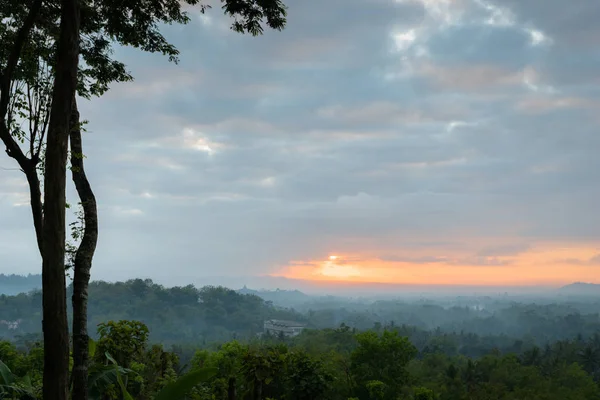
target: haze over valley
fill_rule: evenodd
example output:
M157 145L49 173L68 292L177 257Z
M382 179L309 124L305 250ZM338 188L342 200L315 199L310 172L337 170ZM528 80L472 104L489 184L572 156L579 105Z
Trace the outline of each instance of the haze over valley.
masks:
M0 357L0 399L15 400L600 400L600 23L599 0L81 0L1 0L0 5Z
M281 32L266 31L258 40L231 32L227 15L192 12L186 27L164 26L164 35L182 52L177 66L161 56L116 45L115 53L135 78L134 82L113 83L105 96L78 104L85 120L87 175L96 188L101 228L93 270L93 279L123 280L145 277L169 286L200 282L209 277L278 276L292 279L427 285L560 286L579 281L600 284L599 158L597 64L594 38L598 29L586 19L598 13L595 0L582 0L570 5L569 17L563 17L561 2L478 0L379 0L369 6L362 0L344 1L344 19L339 19L339 3L312 0L289 4L289 25ZM0 273L40 273L31 220L25 176L6 159L0 160ZM313 20L315 7L319 9L319 21Z

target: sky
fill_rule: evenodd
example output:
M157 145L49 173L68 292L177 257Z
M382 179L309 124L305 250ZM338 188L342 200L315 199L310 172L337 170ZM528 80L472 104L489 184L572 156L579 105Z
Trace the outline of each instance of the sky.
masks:
M302 279L415 284L558 285L575 281L600 282L600 158L596 155L600 146L600 8L595 0L450 0L289 0L287 29L255 38L234 33L217 6L203 15L192 9L190 25L166 27L162 32L181 50L180 65L132 49L116 48L115 56L127 64L136 81L114 85L103 98L80 102L82 117L90 121L84 139L87 172L99 201L100 235L92 279L119 280L145 276L166 284L186 284L210 277L271 275ZM11 158L0 153L0 272L36 273L41 270L30 217L26 182ZM70 187L70 202L77 202Z

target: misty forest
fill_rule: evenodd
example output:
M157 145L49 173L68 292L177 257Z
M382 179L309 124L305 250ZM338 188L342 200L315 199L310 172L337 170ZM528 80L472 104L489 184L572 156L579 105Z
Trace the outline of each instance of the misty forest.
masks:
M31 266L29 275L19 275L7 259L0 259L0 399L59 400L600 400L600 284L570 283L540 290L443 293L432 290L361 294L310 293L299 290L213 285L165 285L146 277L121 281L96 279L95 250L105 256L114 250L103 248L104 185L96 197L94 180L105 172L91 171L87 148L88 106L109 95L117 97L136 78L122 59L122 48L157 56L177 68L190 44L181 41L182 52L163 32L185 31L192 41L205 42L188 27L193 18L222 33L223 42L242 35L252 41L289 40L288 28L297 33L295 5L276 0L150 0L125 2L113 0L0 0L0 136L5 148L0 178L0 195L16 180L27 199L14 206L27 209L28 217L17 223L28 229L31 242L20 247L3 246L2 253L30 260L30 252L41 260L39 271ZM348 23L366 35L385 16L384 1L359 3L334 1L338 18L358 18ZM473 1L473 5L490 14L481 24L494 28L515 27L517 19L492 2ZM461 2L412 0L391 2L406 10L417 6L414 18L427 22L423 15L440 16L448 5ZM361 277L357 269L330 255L330 281ZM300 59L325 43L310 37L299 52L279 48L277 57L294 54L294 69L307 68ZM306 34L329 32L329 21L321 17L322 1L307 12L316 20ZM467 265L500 269L514 261L484 255ZM588 259L564 258L556 262L575 264L584 277L599 258L590 253ZM445 257L412 258L416 267L461 264ZM531 74L517 80L539 95L550 93ZM398 51L407 49L418 39L414 29L396 37ZM530 47L545 44L543 34L524 23L522 31L531 36ZM243 74L246 60L241 55L234 60L238 69L224 68L223 74ZM212 60L220 57L208 44L200 53L188 55ZM583 104L570 98L541 105L536 108ZM197 239L188 246L198 255L211 245ZM463 77L438 78L440 86L461 84ZM176 277L179 260L161 267ZM211 155L214 149L198 140L194 146ZM423 74L437 75L437 68L424 63ZM318 111L323 118L338 114L338 108ZM440 19L445 30L457 23L450 17ZM363 32L363 17L374 17L373 25ZM122 144L115 140L110 147L120 157ZM117 257L112 260L124 271L129 265ZM336 133L337 139L352 141L356 136ZM241 98L231 96L231 110L238 106ZM265 179L258 186L270 188L275 180ZM430 55L425 50L414 53L419 60ZM421 115L409 118L411 123L429 119ZM338 45L326 44L321 57ZM452 119L447 134L461 124ZM402 262L397 256L388 256L386 262ZM127 256L138 251L125 245ZM232 241L229 246L234 253L239 243ZM110 114L94 117L110 121ZM312 146L301 144L308 155ZM515 79L495 79L502 84ZM200 265L206 270L219 267Z
M149 280L138 279L116 283L93 281L89 287L88 321L90 332L90 398L120 398L152 399L165 386L194 371L204 371L203 382L193 386L186 398L193 399L558 399L600 399L600 295L567 287L554 293L508 297L502 294L450 296L425 295L393 298L353 298L311 295L296 291L239 289L233 290L218 286L166 288ZM17 398L35 398L39 393L42 376L41 293L37 288L24 293L0 296L1 335L0 356L13 384L3 386L7 395ZM268 321L292 321L302 328L300 332L269 330ZM39 277L0 276L3 290L15 283L27 280L33 285L40 281Z

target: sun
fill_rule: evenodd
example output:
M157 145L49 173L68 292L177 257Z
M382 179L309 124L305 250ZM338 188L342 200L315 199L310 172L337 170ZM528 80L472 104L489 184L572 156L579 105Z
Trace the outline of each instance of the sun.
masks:
M355 266L346 264L340 262L340 258L335 255L330 255L327 260L321 263L320 270L320 274L327 277L341 279L346 279L361 276L359 269Z

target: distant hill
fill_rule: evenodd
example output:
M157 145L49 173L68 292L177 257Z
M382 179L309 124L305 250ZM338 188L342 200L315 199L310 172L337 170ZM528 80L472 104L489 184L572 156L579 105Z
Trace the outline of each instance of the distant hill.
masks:
M274 290L256 290L250 289L245 286L241 289L236 291L240 294L244 294L255 295L268 302L272 302L274 305L284 307L293 307L303 303L311 299L311 296L297 290L282 290L278 289Z
M561 293L573 295L595 295L600 296L600 284L596 284L580 282L575 283L571 284L561 287L559 290Z
M41 274L18 275L14 274L7 275L5 274L0 274L0 294L11 295L16 295L20 293L27 293L33 290L42 288L42 279Z

